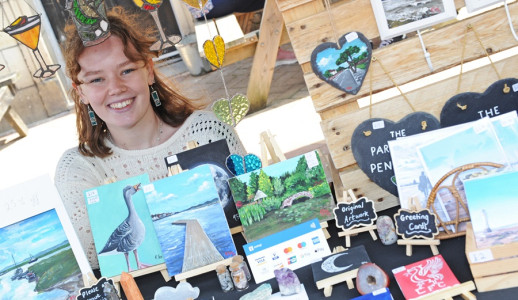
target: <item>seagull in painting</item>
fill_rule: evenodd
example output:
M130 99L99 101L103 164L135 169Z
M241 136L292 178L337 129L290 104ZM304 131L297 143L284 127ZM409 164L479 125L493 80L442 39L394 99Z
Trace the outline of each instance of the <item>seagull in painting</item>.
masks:
M128 272L132 271L130 264L128 254L132 251L135 257L138 269L146 268L148 265L143 264L139 261L137 249L145 239L145 226L144 224L138 215L132 202L132 197L140 188L140 183L133 186L126 186L123 190L123 195L128 211L128 216L113 232L110 236L103 249L98 254L117 253L124 253L128 268Z

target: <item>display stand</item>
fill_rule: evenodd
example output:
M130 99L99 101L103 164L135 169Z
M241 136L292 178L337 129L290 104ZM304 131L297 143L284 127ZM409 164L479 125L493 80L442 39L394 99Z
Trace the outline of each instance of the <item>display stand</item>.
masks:
M124 291L125 295L128 300L144 300L144 299L138 287L135 282L134 278L129 274L125 272L122 272L121 276L121 280L120 282Z
M484 248L477 248L472 225L470 221L466 228L466 242L465 251L472 274L478 291L483 292L514 287L518 287L518 257L515 256L518 252L518 242Z
M420 300L425 300L448 299L453 299L453 297L460 295L463 299L470 300L476 300L476 296L470 292L476 289L475 285L472 281L468 281L458 285L452 286L430 294L417 298Z
M282 152L270 130L262 131L260 135L261 157L262 167L268 166L269 164L268 154L270 154L271 159L273 163L277 163L286 160L286 157L283 152ZM325 222L320 222L320 225L324 234L325 238L328 239L331 237L327 229L328 225L327 221L323 221Z
M323 290L325 297L330 297L332 294L333 286L342 282L346 282L348 289L354 289L354 284L353 280L357 277L358 268L353 270L333 276L316 282L317 288ZM345 251L346 249L342 247L334 247L333 254L339 253Z
M364 226L354 229L350 229L344 230L338 233L339 238L340 237L344 237L345 235L345 244L347 249L351 246L351 242L350 238L352 235L356 235L360 233L368 231L374 241L377 240L377 236L374 231L375 230L377 229L376 224L371 224L373 225ZM344 197L340 200L337 201L340 203L353 203L357 201L358 200L351 189L349 189L345 194L344 192ZM351 199L349 202L347 199L347 193Z
M397 244L406 246L406 255L411 257L413 253L412 246L429 246L434 256L439 254L437 246L440 245L440 240L432 238L420 238L422 239L407 238L403 236L403 239L398 239ZM421 210L421 207L417 198L412 197L409 201L410 212L417 212ZM402 211L401 208L398 213ZM399 234L397 230L395 231Z

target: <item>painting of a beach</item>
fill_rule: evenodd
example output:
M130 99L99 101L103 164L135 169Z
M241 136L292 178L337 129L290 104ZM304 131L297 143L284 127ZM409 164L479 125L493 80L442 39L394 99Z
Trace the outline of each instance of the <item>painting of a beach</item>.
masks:
M237 253L223 209L218 195L218 191L214 181L210 166L203 165L154 182L143 187L148 205L169 275L172 276L205 266L235 256Z
M42 300L71 299L83 285L82 274L66 235L55 210L50 210L0 229L0 299L35 299Z

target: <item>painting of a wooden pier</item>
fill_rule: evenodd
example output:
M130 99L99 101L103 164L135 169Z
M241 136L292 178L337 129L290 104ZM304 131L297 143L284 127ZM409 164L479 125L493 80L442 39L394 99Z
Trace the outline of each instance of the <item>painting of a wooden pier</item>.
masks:
M203 165L193 169L154 182L144 188L145 195L169 275L172 276L209 265L226 259L235 256L237 253L219 197L212 173L208 165Z

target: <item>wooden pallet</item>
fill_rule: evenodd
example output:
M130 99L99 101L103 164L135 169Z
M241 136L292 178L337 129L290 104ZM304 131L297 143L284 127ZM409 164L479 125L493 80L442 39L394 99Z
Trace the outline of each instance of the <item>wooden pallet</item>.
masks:
M347 94L327 84L313 73L310 62L311 54L314 48L323 42L335 42L335 35L329 16L330 11L338 36L354 31L362 32L371 41L379 41L379 34L370 1L358 0L344 0L333 3L329 12L321 0L277 0L278 6L284 19L291 43L304 74L305 81L315 108L322 118L321 126L334 164L337 169L345 190L352 189L358 197L366 196L374 201L378 211L399 205L399 199L373 183L357 165L351 150L351 135L358 124L369 118L385 118L396 122L413 111L399 93L373 105L371 116L368 107L360 108L358 101L369 96L369 74L357 95ZM416 111L428 112L438 118L444 103L457 93L458 75L437 79L437 73L460 66L461 61L462 41L469 23L473 26L488 52L495 53L516 47L516 42L511 33L504 8L502 6L459 21L452 21L436 26L431 30L421 31L423 40L430 55L435 71L431 72L426 62L418 36L413 36L383 48L374 49L373 54L383 65L397 84L403 88L406 95ZM468 72L463 72L460 92L483 92L491 84L499 79L490 64ZM377 62L372 62L368 71L372 74L372 89L374 97L380 97L380 92L393 88L393 83ZM473 61L487 56L472 31L468 30L464 58L464 62ZM514 55L495 63L501 78L514 77L518 56ZM518 3L514 2L508 6L512 16L518 16ZM464 1L454 0L457 10L465 6Z

